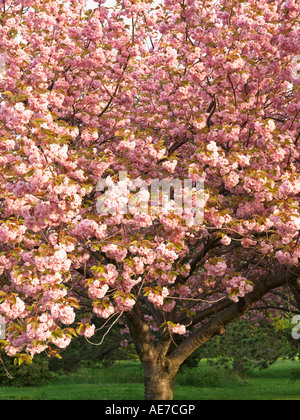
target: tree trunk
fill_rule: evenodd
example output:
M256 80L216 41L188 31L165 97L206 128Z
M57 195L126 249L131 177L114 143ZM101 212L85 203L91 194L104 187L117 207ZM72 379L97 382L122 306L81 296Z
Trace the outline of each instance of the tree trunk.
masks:
M161 363L156 361L143 363L144 376L145 392L145 400L173 400L173 394L174 386L177 370L171 368L169 363L166 359L165 361Z
M145 321L141 308L138 302L137 302L132 311L125 314L133 341L135 345L137 353L142 364L144 373L145 395L146 400L173 400L173 391L176 375L180 364L172 361L166 356L171 342L171 338L169 333L162 337L159 345L155 348L153 341L152 333L148 325Z

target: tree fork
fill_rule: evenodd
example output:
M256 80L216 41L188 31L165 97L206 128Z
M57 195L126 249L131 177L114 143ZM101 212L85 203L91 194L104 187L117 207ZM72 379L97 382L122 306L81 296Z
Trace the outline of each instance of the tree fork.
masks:
M143 368L145 389L145 400L173 400L173 390L178 367L173 365L172 361L166 356L170 345L172 341L170 334L164 334L159 343L155 348L150 329L144 318L138 301L133 309L133 310L125 314L135 347Z

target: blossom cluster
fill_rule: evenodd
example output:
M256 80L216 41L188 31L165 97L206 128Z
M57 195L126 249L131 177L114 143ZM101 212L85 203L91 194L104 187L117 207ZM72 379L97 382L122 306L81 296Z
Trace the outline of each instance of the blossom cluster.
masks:
M295 71L295 56L300 56L299 1L235 1L167 0L158 5L152 0L118 1L111 9L102 1L97 0L91 9L88 0L40 2L9 0L0 2L0 39L1 51L0 102L0 312L6 323L6 339L0 344L11 357L26 352L32 355L45 351L50 355L53 347L66 348L75 334L91 338L96 330L92 317L100 317L112 323L128 312L145 312L141 319L157 339L163 333L186 336L207 309L222 307L223 301L232 305L253 291L265 275L273 275L283 268L290 273L299 263L300 200L299 79ZM202 216L195 222L190 206L185 204L176 212L175 180L204 183L203 197L198 201ZM165 180L170 193L161 188L159 197L152 198L148 188ZM169 327L162 330L166 319ZM190 204L196 201L189 195Z

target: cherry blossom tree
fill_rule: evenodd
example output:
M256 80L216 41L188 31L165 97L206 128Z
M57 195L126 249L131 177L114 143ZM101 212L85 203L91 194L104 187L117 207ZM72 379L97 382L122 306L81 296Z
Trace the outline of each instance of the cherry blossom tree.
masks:
M0 0L0 54L5 69L0 76L0 314L6 322L6 338L0 341L1 349L21 363L42 352L54 357L78 334L92 342L95 331L94 317L104 318L103 339L116 322L123 322L134 343L145 373L145 398L150 399L172 399L176 374L183 361L212 337L224 333L228 324L242 317L275 316L286 311L300 313L299 261L300 253L300 167L299 76L296 65L300 50L300 4L295 0L164 0L159 4L150 0L121 0L111 9L101 0L90 10L86 0ZM177 180L203 184L203 217L196 223L190 208L175 209L172 191L162 197L160 211L151 211L151 195L146 187L154 180Z

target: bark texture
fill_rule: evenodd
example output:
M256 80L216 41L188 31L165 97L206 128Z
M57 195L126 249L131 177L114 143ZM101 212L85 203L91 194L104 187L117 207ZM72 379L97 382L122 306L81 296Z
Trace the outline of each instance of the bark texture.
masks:
M171 367L170 362L166 359L164 360L153 360L152 362L144 363L143 366L144 372L145 394L145 400L173 400L173 392L177 370Z

